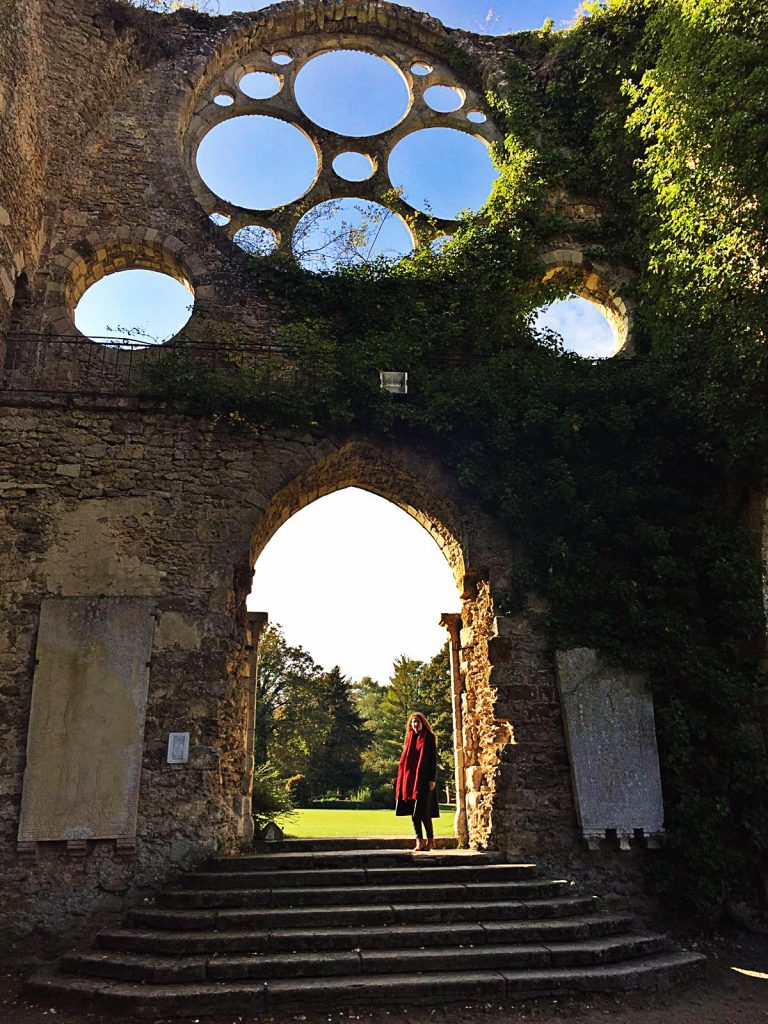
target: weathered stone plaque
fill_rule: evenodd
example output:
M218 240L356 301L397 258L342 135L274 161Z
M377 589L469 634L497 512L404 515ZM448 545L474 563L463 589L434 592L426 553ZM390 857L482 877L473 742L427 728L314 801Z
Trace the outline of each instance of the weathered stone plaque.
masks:
M569 753L573 786L580 825L590 846L594 847L607 830L616 830L622 849L629 849L629 838L639 829L646 835L650 845L656 845L663 830L663 808L652 696L643 675L607 668L593 649L578 648L556 653L557 673Z
M151 598L49 598L42 603L28 735L19 838L20 843L54 840L118 839L131 841L135 836L150 658L155 623Z

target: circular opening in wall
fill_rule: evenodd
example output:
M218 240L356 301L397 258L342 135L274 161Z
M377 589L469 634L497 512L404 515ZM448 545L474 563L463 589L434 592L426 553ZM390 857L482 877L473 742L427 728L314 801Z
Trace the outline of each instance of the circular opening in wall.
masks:
M425 77L432 73L433 68L425 62L417 61L412 64L410 68L412 74L419 77Z
M177 334L187 323L192 313L194 302L191 287L165 273L143 269L131 269L112 273L93 284L84 292L75 309L74 318L77 329L96 342L117 339L148 343L162 343Z
M209 215L209 219L217 226L221 227L226 225L230 222L231 218L229 215L222 214L218 212L214 212Z
M366 180L374 173L374 164L369 156L353 151L348 151L339 154L333 161L333 171L344 180L356 182Z
M484 142L465 132L449 128L430 128L417 131L401 139L391 152L388 166L390 178L394 186L403 190L403 198L414 208L442 219L456 219L462 210L478 210L487 200L498 173L493 165L489 148Z
M267 255L274 251L278 243L274 232L267 228L257 225L248 225L238 230L232 238L236 245L250 255L259 256Z
M216 125L202 138L195 161L202 180L219 198L248 209L272 209L296 200L306 193L313 183L318 172L318 157L314 146L304 133L294 126L281 120L261 115L247 115L232 118Z
M476 124L482 124L487 121L487 117L483 111L478 108L472 108L466 111L467 120Z
M227 93L218 93L214 98L214 103L222 107L226 107L231 106L234 102L234 97Z
M280 66L287 66L293 62L293 57L287 51L279 51L272 54L271 58L272 62Z
M427 105L434 111L445 113L454 111L460 108L464 102L464 98L460 90L456 88L442 85L435 85L426 89L424 93L424 99Z
M310 209L298 222L292 240L292 249L297 260L304 268L317 272L329 272L341 267L370 263L378 259L397 260L413 252L413 238L403 219L391 210L377 203L365 200L346 198L325 201Z
M535 315L533 325L537 331L557 335L561 339L564 350L586 358L606 358L614 355L617 347L617 337L614 329L598 305L582 297L572 295L564 299L556 300L540 309Z
M271 98L281 90L283 84L280 76L267 72L256 71L248 73L241 77L238 83L240 90L251 99L259 100Z
M324 53L314 57L298 72L295 85L296 99L302 111L318 125L330 131L355 137L369 136L388 130L402 120L409 107L409 92L404 78L400 71L382 57L355 50L345 50Z

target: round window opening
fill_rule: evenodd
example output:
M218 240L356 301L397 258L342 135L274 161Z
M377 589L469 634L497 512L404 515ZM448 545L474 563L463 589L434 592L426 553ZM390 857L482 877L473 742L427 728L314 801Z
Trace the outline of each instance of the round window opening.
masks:
M457 88L441 85L435 85L426 89L424 93L424 99L427 105L433 110L437 112L451 112L457 110L463 105L464 99L461 93Z
M196 158L198 171L205 184L218 198L250 210L270 210L294 201L304 195L312 185L318 172L318 158L314 145L301 130L282 120L262 115L244 115L218 123L201 139Z
M332 164L334 172L341 178L348 181L364 181L371 177L374 172L374 164L370 157L364 154L352 151L348 151L338 154Z
M278 243L274 232L267 228L257 225L248 225L235 232L233 240L237 246L250 255L263 256L273 252Z
M167 341L181 331L191 317L194 301L191 287L165 273L143 269L116 271L104 277L89 287L79 300L74 312L75 325L80 332L97 342L112 344L119 341L158 344Z
M364 137L384 132L400 122L408 111L410 99L404 75L383 57L357 50L344 50L319 54L307 62L297 75L295 85L296 100L304 113L322 128L352 137Z
M267 99L276 95L282 89L282 81L280 76L270 73L257 71L245 74L238 82L240 90L248 97L256 100Z
M492 163L489 147L482 141L465 132L450 128L437 127L419 130L403 138L392 150L389 160L389 175L394 186L403 190L403 199L417 210L442 219L453 220L464 210L477 211L487 200L498 174Z
M344 266L361 265L381 259L395 261L411 253L414 247L413 237L403 219L391 210L377 203L365 200L347 198L326 201L310 209L298 222L292 240L293 253L300 265L315 272L330 272Z
M225 110L212 104L190 123L187 151L198 201L214 223L225 228L226 238L247 251L294 250L304 264L323 271L348 263L400 258L439 231L452 232L451 222L483 210L498 176L491 157L491 144L497 133L484 114L479 97L448 66L434 67L427 55L367 38L342 37L350 49L324 49L329 41L321 36L294 50L278 50L217 71L219 84L212 93L234 97L235 106ZM401 212L381 214L380 201ZM334 230L328 210L342 219Z
M586 358L607 358L613 356L617 349L617 334L598 305L582 297L572 295L566 298L554 301L537 312L533 321L534 328L540 333L554 334L560 339L564 350Z

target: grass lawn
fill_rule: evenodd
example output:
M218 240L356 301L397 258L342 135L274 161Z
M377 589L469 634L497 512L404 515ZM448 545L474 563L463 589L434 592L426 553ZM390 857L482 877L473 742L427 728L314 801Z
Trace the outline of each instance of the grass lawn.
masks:
M349 810L299 809L291 817L278 821L288 837L302 838L307 837L347 837L384 836L410 838L412 834L411 820L407 817L397 818L392 810ZM434 836L453 836L454 805L440 804L440 818L434 820Z

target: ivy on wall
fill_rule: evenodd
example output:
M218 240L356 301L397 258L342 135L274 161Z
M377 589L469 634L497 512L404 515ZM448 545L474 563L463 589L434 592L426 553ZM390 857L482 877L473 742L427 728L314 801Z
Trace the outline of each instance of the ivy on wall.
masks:
M532 589L549 599L548 627L554 646L595 646L617 662L647 672L654 686L669 842L658 860L659 887L682 909L704 913L758 892L768 846L765 757L757 727L765 687L759 660L763 618L759 545L744 527L744 501L768 472L768 364L766 336L768 124L768 10L762 0L619 0L591 7L573 30L509 36L506 81L487 99L506 137L497 154L500 178L483 218L467 218L439 256L425 247L397 265L377 262L323 276L308 274L283 257L254 260L254 280L284 308L281 362L245 377L234 364L211 373L182 350L159 362L145 389L235 425L384 434L435 448L463 485L518 536L527 555L512 592L500 596L501 610L512 611ZM567 289L567 282L543 284L537 255L548 238L566 234L594 257L632 267L637 274L634 360L590 361L563 352L556 339L532 328L533 311ZM597 228L572 221L547 198L558 193L596 202L604 213ZM405 402L379 389L377 368L410 370L412 390Z

